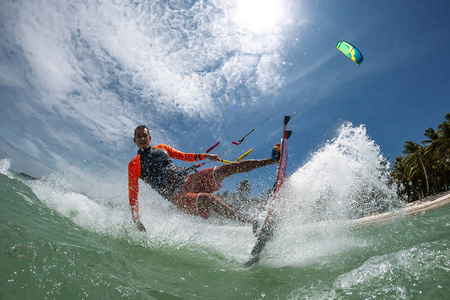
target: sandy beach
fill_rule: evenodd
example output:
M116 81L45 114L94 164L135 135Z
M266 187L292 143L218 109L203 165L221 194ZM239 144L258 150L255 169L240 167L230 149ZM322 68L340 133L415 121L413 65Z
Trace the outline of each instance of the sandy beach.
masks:
M369 216L354 220L350 220L349 223L354 226L370 224L376 222L388 220L393 218L421 213L444 207L445 206L450 205L450 190L436 195L431 196L409 203L403 207L399 209L393 211Z

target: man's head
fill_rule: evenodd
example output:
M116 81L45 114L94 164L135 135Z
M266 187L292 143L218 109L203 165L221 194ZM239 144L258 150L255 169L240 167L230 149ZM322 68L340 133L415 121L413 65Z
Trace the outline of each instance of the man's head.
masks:
M146 125L141 125L137 127L136 128L134 134L134 142L137 144L138 148L144 150L144 149L148 149L150 146L151 137L149 131L149 130Z

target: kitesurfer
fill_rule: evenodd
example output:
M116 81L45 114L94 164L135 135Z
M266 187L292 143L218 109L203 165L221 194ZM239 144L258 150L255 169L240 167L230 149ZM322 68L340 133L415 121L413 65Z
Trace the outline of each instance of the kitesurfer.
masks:
M151 138L149 130L144 124L136 128L134 134L134 141L139 149L137 156L132 159L128 166L128 177L129 199L133 220L141 231L146 231L145 227L140 220L138 198L139 187L138 182L139 178L151 186L164 198L170 201L178 208L186 212L206 218L210 217L210 209L225 217L245 222L252 222L249 217L235 212L231 206L213 193L221 189L223 179L235 174L248 172L258 168L277 163L279 158L280 144L275 144L271 159L245 160L204 169L192 174L188 175L185 168L177 167L171 159L177 159L188 162L193 162L206 159L213 161L221 161L218 155L205 153L199 154L180 152L164 144L150 147Z

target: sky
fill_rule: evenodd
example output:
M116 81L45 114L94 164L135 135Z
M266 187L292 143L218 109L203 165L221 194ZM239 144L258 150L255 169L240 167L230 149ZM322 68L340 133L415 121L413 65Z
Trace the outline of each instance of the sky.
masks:
M289 163L291 173L307 162L310 155L336 136L341 125L350 122L355 126L364 126L384 157L393 159L402 153L404 141L411 140L421 142L428 127L436 129L450 109L450 34L450 1L381 0L377 1L222 0L210 1L179 0L165 1L103 1L75 0L71 1L39 0L15 1L2 0L0 12L0 159L8 159L13 170L39 177L66 171L126 174L126 166L138 149L132 140L134 127L144 123L151 129L152 145L164 143L184 152L201 153L217 142L222 142L212 153L221 154L251 130L256 129L241 144L230 149L221 157L232 161L251 148L255 151L247 158L267 158L273 145L280 140L283 115L292 115L289 129L294 132L289 143ZM358 66L335 48L339 40L350 41L364 54L364 62ZM273 169L256 172L254 179L273 178ZM238 176L232 184L246 177Z

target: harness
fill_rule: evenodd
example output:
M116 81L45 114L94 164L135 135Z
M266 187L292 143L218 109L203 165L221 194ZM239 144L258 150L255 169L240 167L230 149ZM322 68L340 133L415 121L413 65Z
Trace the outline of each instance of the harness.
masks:
M200 164L197 164L187 168L175 165L166 150L157 148L151 148L143 150L139 150L138 153L140 155L141 171L140 178L150 185L155 190L165 198L169 200L184 183L189 173L196 171Z

